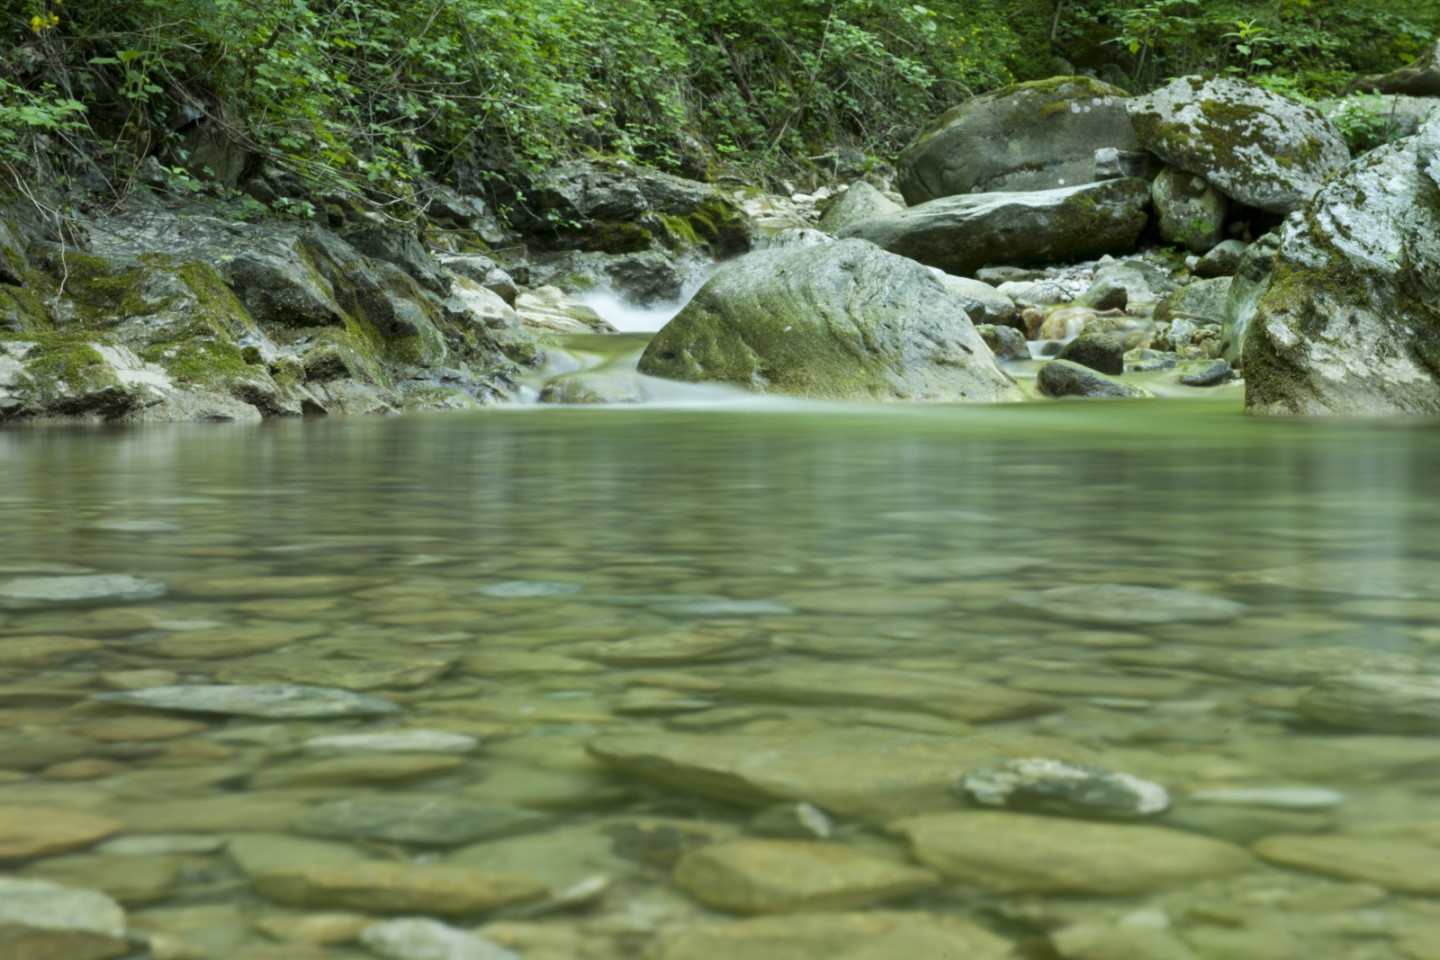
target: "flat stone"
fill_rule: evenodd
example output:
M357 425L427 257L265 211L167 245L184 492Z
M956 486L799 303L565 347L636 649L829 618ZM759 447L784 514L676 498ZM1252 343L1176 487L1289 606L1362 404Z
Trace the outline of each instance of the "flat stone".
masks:
M126 832L165 834L181 832L209 833L228 831L260 831L283 830L305 810L305 804L296 800L247 794L231 794L169 801L150 800L126 808L122 811Z
M938 914L876 911L857 913L824 913L751 919L727 924L697 924L662 938L655 949L655 960L857 960L912 960L950 958L962 960L1011 960L1014 944L964 919Z
M1350 880L1374 883L1393 891L1429 896L1440 895L1440 847L1415 840L1395 840L1364 836L1333 836L1272 836L1261 840L1253 846L1255 853L1263 859L1285 866Z
M83 638L63 636L43 636L14 636L5 638L0 648L0 667L31 669L51 667L105 646L102 642Z
M144 645L142 649L148 654L167 658L189 660L209 660L248 656L274 650L299 640L317 636L325 632L323 624L277 624L261 627L224 627L184 631Z
M1440 733L1440 677L1384 674L1357 674L1348 676L1334 676L1320 681L1300 698L1299 707L1301 713L1313 720L1330 725L1379 733Z
M300 832L319 836L353 838L424 845L451 846L532 831L553 821L551 816L531 811L493 807L423 794L416 794L342 800L313 807L295 822L294 828Z
M508 838L482 842L457 850L446 857L445 863L453 866L503 873L521 873L544 882L553 891L565 890L596 876L621 878L637 871L636 862L621 857L616 851L616 838L609 829L614 824L603 822L589 822Z
M1309 592L1321 592L1403 600L1429 600L1440 594L1440 562L1420 560L1372 560L1361 562L1319 562L1255 570L1231 575L1229 583L1247 586L1276 587Z
M1246 607L1233 601L1189 592L1120 584L1085 584L1020 594L1008 599L1011 605L1059 619L1110 625L1148 625L1185 621L1218 622L1236 619L1244 613Z
M579 584L551 581L512 580L504 581L478 588L475 592L490 597L508 599L523 599L567 596L583 591L583 586Z
M258 685L215 685L193 684L160 687L93 695L95 701L156 709L289 719L379 715L398 712L400 708L388 700L343 690L290 684Z
M780 840L744 840L703 846L682 856L672 876L676 884L709 906L738 913L755 914L851 909L876 901L912 894L937 884L939 878L930 871L861 854L839 844Z
M50 730L23 729L0 732L0 769L26 771L42 770L57 764L88 756L98 750L96 744L87 738Z
M1013 678L1008 684L1013 688L1052 695L1067 696L1125 698L1141 700L1176 700L1186 698L1193 686L1190 682L1180 679L1133 676L1122 674L1080 673L1034 673Z
M282 941L324 944L329 943L344 943L356 940L365 929L376 925L374 918L364 914L337 911L333 912L296 914L287 912L264 917L256 921L255 926L266 935Z
M209 729L207 724L194 721L163 717L137 716L103 718L91 721L78 728L78 732L91 739L106 742L145 741L167 740L199 733Z
M333 866L340 867L367 862L369 857L351 845L301 837L288 833L246 833L231 836L227 844L227 852L236 865L246 875L253 876L272 871L303 867Z
M588 744L592 754L617 770L675 789L757 808L785 802L808 802L833 815L879 822L914 813L958 809L952 791L957 779L970 770L990 768L1016 756L1046 755L1084 763L1090 752L1068 741L1013 733L983 733L966 736L937 737L867 728L852 728L826 733L715 735L677 734L602 737Z
M256 657L227 664L216 673L215 678L223 683L243 684L292 683L357 691L366 691L385 688L410 689L434 683L454 665L451 659L375 660L344 658L329 658L281 653L266 657Z
M127 905L146 903L162 899L172 893L180 882L182 863L180 858L168 855L130 856L119 857L100 854L81 854L43 859L29 865L22 873L27 877L57 883L70 888L94 889Z
M95 852L109 856L145 856L175 854L207 854L219 852L226 844L226 838L217 836L174 834L149 836L123 836L104 842L95 848Z
M85 847L118 831L123 826L119 820L86 812L54 807L37 807L0 805L0 860L54 855Z
M173 671L158 669L140 669L136 670L108 671L101 674L99 678L102 686L110 690L123 691L130 691L148 688L174 685L179 679L179 674Z
M477 737L437 730L415 729L398 729L367 733L345 734L313 738L303 742L300 747L306 754L314 756L355 756L396 753L421 754L464 754L473 752L481 745Z
M760 674L727 680L720 693L733 699L775 703L865 707L926 713L968 721L987 721L1035 715L1057 709L1051 699L953 675L893 670L863 666L821 663L813 665L776 669Z
M452 771L464 765L466 761L462 756L438 754L371 754L312 760L268 767L257 772L250 780L251 789L269 789L287 787L315 787L394 783L425 778Z
M548 892L545 884L528 877L440 865L415 865L385 861L374 861L336 866L319 865L266 871L254 876L254 889L263 897L289 906L351 909L379 913L428 913L444 915L468 915L538 898Z
M427 918L415 917L394 920L368 927L361 933L359 940L369 951L389 960L521 960L520 955L472 933Z
M303 597L326 597L376 586L384 582L368 578L316 575L312 576L260 576L211 579L186 584L185 591L191 595L208 599L239 599L258 597L268 599Z
M0 926L18 925L51 930L86 932L114 937L123 937L126 926L125 911L110 897L92 890L74 889L48 881L26 878L0 877Z
M1210 836L1236 844L1247 846L1265 837L1281 834L1311 834L1332 832L1336 825L1335 818L1325 813L1260 807L1219 804L1188 804L1173 809L1164 818L1163 825Z
M951 603L942 597L914 595L884 590L850 589L828 591L810 591L785 595L784 599L800 610L808 613L862 616L898 616L935 614L948 609Z
M41 772L41 776L48 780L71 781L94 780L118 775L126 772L130 769L121 762L99 758L88 758L68 761L47 767Z
M1228 650L1202 655L1195 663L1201 670L1222 675L1283 684L1309 684L1331 676L1379 673L1399 674L1420 673L1423 669L1422 662L1414 657L1358 646L1300 646L1262 650Z
M101 602L128 602L151 599L164 595L169 588L165 583L147 578L127 575L89 575L85 576L26 577L0 581L0 609L29 609Z
M1345 795L1330 789L1315 787L1272 787L1268 788L1248 788L1197 790L1189 794L1189 800L1200 803L1260 807L1288 810L1323 810L1335 807L1344 802Z
M0 955L17 960L109 960L132 953L132 946L126 938L81 931L55 930L19 925L0 926Z
M1018 810L1107 819L1137 819L1163 813L1170 805L1169 793L1162 786L1125 773L1043 758L1027 758L1011 761L999 768L976 771L966 775L961 784L962 792L981 805Z
M1156 927L1119 925L1113 926L1081 923L1069 926L1052 934L1050 939L1064 960L1200 960L1199 956L1170 930Z
M717 626L701 626L691 629L635 638L611 643L599 644L586 648L583 656L618 666L658 666L696 662L720 662L754 657L770 650L771 636L768 632L745 627Z
M1117 825L997 812L935 814L900 820L890 828L908 838L918 859L957 880L1004 893L1043 893L1114 894L1147 893L1230 876L1253 868L1253 862L1245 850L1234 845L1188 833L1149 826Z

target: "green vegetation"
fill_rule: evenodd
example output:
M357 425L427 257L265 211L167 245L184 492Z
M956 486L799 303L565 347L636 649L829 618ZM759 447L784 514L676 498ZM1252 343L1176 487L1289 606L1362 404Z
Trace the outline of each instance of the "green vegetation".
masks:
M928 121L964 97L1009 84L1083 69L1135 91L1192 71L1229 72L1299 96L1333 93L1356 73L1388 70L1413 58L1440 29L1440 6L1429 0L941 0L910 4L870 0L288 0L121 0L100 4L21 0L0 24L0 163L17 179L74 176L94 170L118 184L132 182L143 158L233 187L266 165L403 212L423 175L477 190L488 179L538 169L564 157L601 153L627 157L699 178L728 169L781 174L837 162L837 147L881 157L899 149ZM260 203L235 203L237 216L258 214ZM285 212L316 212L305 200ZM89 159L56 165L57 155Z

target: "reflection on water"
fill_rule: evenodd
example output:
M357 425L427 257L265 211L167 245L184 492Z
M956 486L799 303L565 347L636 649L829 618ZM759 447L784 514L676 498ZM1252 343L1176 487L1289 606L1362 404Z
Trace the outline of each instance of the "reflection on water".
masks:
M985 408L523 409L400 419L0 432L0 865L8 875L103 891L123 903L135 957L522 957L533 960L892 957L1431 958L1440 939L1440 555L1439 449L1433 424L1265 422L1241 417L1237 400ZM71 908L102 941L116 931L100 905ZM263 687L313 686L279 705Z

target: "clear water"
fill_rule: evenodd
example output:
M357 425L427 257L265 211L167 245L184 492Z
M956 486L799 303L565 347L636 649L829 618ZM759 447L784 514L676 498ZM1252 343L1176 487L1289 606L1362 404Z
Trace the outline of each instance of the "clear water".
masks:
M1383 860L1397 843L1440 865L1440 739L1422 730L1380 731L1330 724L1296 707L1320 675L1377 671L1367 656L1394 655L1378 672L1429 675L1440 651L1435 565L1440 561L1440 433L1434 423L1260 421L1244 417L1235 396L1220 400L1064 403L1005 408L495 409L474 414L134 429L34 429L0 432L0 578L87 571L144 575L170 585L160 600L0 612L0 651L34 635L99 641L65 660L0 666L0 810L88 811L118 821L108 845L3 863L6 872L107 889L126 900L133 935L168 934L216 958L370 956L352 941L297 947L297 912L256 897L246 870L361 859L491 866L585 892L451 920L535 960L673 956L664 937L735 917L697 902L669 874L679 854L708 840L775 832L746 807L703 787L666 785L600 764L585 749L599 737L751 738L766 750L832 737L834 769L866 780L864 744L881 737L932 744L980 734L1027 734L1167 787L1175 807L1153 823L1246 846L1273 834L1373 838ZM965 918L1016 944L1016 956L1430 958L1440 943L1439 865L1363 876L1333 856L1318 868L1260 860L1238 875L1128 892L1019 892L955 881L884 906ZM128 736L99 721L168 715L89 701L142 670L164 670L177 683L339 679L402 706L375 720L268 720L180 714L191 726ZM505 840L430 845L301 835L293 822L307 809L342 798L451 797L540 814ZM882 673L976 680L1050 701L1035 715L965 723L919 702L846 702L846 695L736 695L755 677L821 665L853 677ZM1245 615L1227 622L1100 626L1013 604L1015 594L1085 583L1141 584L1245 603ZM479 751L429 765L323 768L299 746L315 736L391 729L439 730L480 737ZM737 650L635 664L604 655L610 644L710 626L746 638ZM1323 787L1344 799L1305 810L1198 803L1195 790ZM896 863L914 856L881 820L835 812L831 842ZM1095 952L1075 930L1161 937L1189 953ZM538 597L476 593L511 581L568 585ZM170 846L140 855L112 841L154 835ZM1317 675L1302 653L1320 646L1336 649ZM1246 573L1304 565L1310 572L1253 578Z

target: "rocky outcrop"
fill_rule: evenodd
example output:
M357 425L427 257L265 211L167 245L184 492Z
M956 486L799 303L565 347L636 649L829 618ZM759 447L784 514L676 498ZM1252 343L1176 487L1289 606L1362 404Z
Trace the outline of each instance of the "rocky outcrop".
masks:
M1130 153L1140 149L1124 109L1128 94L1119 88L1087 77L1071 76L1015 85L976 97L947 111L902 154L898 162L900 192L912 206L943 197L972 193L1036 191L1088 183L1095 179L1096 151L1107 148Z
M1020 399L1018 388L998 366L966 314L928 269L857 239L817 247L760 251L726 264L652 341L640 359L639 372L675 380L733 383L755 391L847 400L999 401Z
M1301 214L1289 219L1282 228L1272 277L1251 324L1243 352L1247 409L1255 413L1361 415L1440 414L1440 203L1440 119L1431 118L1418 136L1372 151L1326 185Z
M1145 209L1149 201L1149 184L1139 178L1124 178L1052 190L955 196L923 203L890 216L868 219L844 229L840 236L866 239L889 251L957 275L968 276L991 262L1021 265L1064 260L1080 260L1133 250L1147 219Z
M402 223L385 229L362 215L342 229L373 252L369 256L334 231L311 224L277 222L250 224L219 219L202 208L184 208L178 213L142 196L124 213L89 224L85 251L64 247L37 234L22 255L12 246L5 260L20 283L0 287L0 419L73 418L120 420L252 419L299 414L393 412L409 407L468 407L508 396L514 367L503 327L519 326L498 296L441 268ZM476 296L494 297L496 312L476 309ZM535 352L520 341L517 353Z
M1125 102L1141 144L1174 168L1203 177L1229 198L1274 213L1288 213L1299 208L1317 192L1324 180L1349 162L1349 152L1337 128L1317 109L1288 99L1249 82L1227 77L1185 77L1143 96Z
M1346 92L1394 94L1422 97L1440 97L1440 40L1437 40L1423 55L1410 64L1387 74L1358 77L1347 86Z

